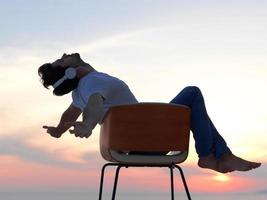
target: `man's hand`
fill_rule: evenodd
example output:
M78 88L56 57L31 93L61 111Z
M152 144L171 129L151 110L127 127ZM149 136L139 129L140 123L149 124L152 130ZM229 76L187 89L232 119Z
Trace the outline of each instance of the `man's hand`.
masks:
M45 126L47 125L43 126L44 129L48 129L47 130L46 132L51 135L51 136L56 138L60 138L62 134L63 133L59 131L57 127L49 126Z
M92 127L90 125L83 122L75 121L77 122L69 122L65 124L67 125L75 127L71 130L69 130L70 133L76 135L74 136L79 137L84 138L82 137L88 138L92 133Z

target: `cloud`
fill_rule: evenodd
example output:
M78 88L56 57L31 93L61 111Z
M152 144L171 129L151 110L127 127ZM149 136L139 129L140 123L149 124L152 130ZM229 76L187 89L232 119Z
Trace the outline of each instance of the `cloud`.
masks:
M145 41L160 29L153 27L148 28L137 28L134 30L126 30L109 34L98 36L94 40L90 39L76 40L74 44L66 42L62 42L56 41L49 39L45 39L41 41L28 41L24 44L17 43L7 47L0 47L0 69L11 68L29 68L33 66L37 66L43 63L47 62L51 62L61 56L64 52L69 53L74 52L78 52L84 55L93 57L98 55L107 57L105 59L116 56L114 55L122 54L121 59L128 53L125 54L125 49L136 51L135 50L137 46L139 50L143 49L148 46L151 51L154 43ZM117 54L115 54L114 49L116 49Z
M75 164L61 160L60 160L52 155L50 155L45 152L30 147L25 144L21 138L17 139L11 137L1 138L0 141L0 154L5 155L13 155L18 157L24 160L27 160L32 162L36 162L44 164L48 164L57 165L68 167L73 167L76 165Z
M90 158L90 162L88 158L88 160L83 160L86 162L73 162L69 160L64 159L64 156L61 157L58 153L48 152L44 149L36 148L32 146L27 144L26 139L22 137L4 137L0 138L0 154L3 155L10 155L15 156L23 160L41 164L46 165L59 166L64 168L68 168L81 169L88 168L88 164L92 164L93 160L95 165L96 164L101 162L97 154L98 153L88 152L86 153L86 157ZM65 149L60 149L62 150L64 155L64 150ZM66 154L68 152L66 151L65 151Z

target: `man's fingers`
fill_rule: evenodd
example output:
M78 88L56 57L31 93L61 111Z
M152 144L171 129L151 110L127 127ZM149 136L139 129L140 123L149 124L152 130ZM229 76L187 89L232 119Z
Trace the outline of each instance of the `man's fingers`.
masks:
M84 128L81 122L69 122L65 123L66 125L73 126L73 129L69 129L69 131L70 133L75 135L75 137L77 137L84 138L84 137L88 138L87 134L88 136L88 134L84 129Z
M79 133L75 133L75 137L81 137L83 136Z
M74 128L72 131L70 128L69 132L72 134L74 134L75 133Z
M68 126L72 127L73 125L74 129L70 129L69 131L72 135L73 134L77 131L75 129L76 123L77 122L66 122L65 125Z
M79 137L82 138L86 137L86 135L84 134L80 134Z
M46 129L46 133L49 133L51 135L50 131L51 133L51 127L47 126L43 126L44 129Z
M76 132L78 131L74 129L73 130L69 130L70 133L75 135L75 137L80 137L81 138L85 137L85 134L80 132Z

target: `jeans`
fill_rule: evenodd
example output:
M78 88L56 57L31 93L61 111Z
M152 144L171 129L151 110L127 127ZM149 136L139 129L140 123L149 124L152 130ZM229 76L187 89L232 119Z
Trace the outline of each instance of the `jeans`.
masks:
M207 156L212 153L218 160L224 153L231 152L222 136L219 134L209 117L206 110L204 99L201 92L199 88L194 86L188 86L183 89L170 103L176 104L180 104L188 106L191 108L191 129L195 141L195 145L196 151L199 157L203 157Z

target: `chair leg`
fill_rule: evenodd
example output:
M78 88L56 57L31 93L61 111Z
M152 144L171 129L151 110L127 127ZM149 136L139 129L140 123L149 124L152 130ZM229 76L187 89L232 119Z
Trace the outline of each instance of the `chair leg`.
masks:
M118 165L117 170L116 168L116 173L114 183L112 196L112 200L115 200L116 191L117 187L118 179L120 169L122 166L123 165Z
M125 168L132 167L138 167L134 165L132 165L132 166L115 163L107 163L102 167L100 184L99 195L99 200L103 199L102 198L103 185L104 181L104 176L105 170L107 166L117 166L114 183L113 187L112 200L115 200L115 198L117 186L119 174L121 167L127 167ZM171 183L171 196L172 200L174 200L174 182L173 173L173 169L176 168L179 170L183 183L188 199L189 200L191 200L190 192L189 191L186 181L185 177L182 170L180 166L173 164L167 167L171 168L170 169ZM157 166L158 167L164 167L162 166ZM155 166L151 166L151 167L155 167Z
M101 174L100 186L99 193L99 200L103 199L102 198L103 185L104 179L105 168L111 164L109 163L106 164L102 167Z
M183 183L185 189L188 199L189 200L191 200L191 198L189 190L187 185L186 180L181 167L177 165L173 165L178 169L179 169L180 173Z
M104 181L104 176L106 167L111 166L118 166L118 164L114 163L107 163L102 167L101 174L100 186L99 193L99 200L103 199L102 198L103 185Z
M171 182L171 199L174 200L174 189L173 176L173 165L172 165L168 168L170 168L170 172Z

